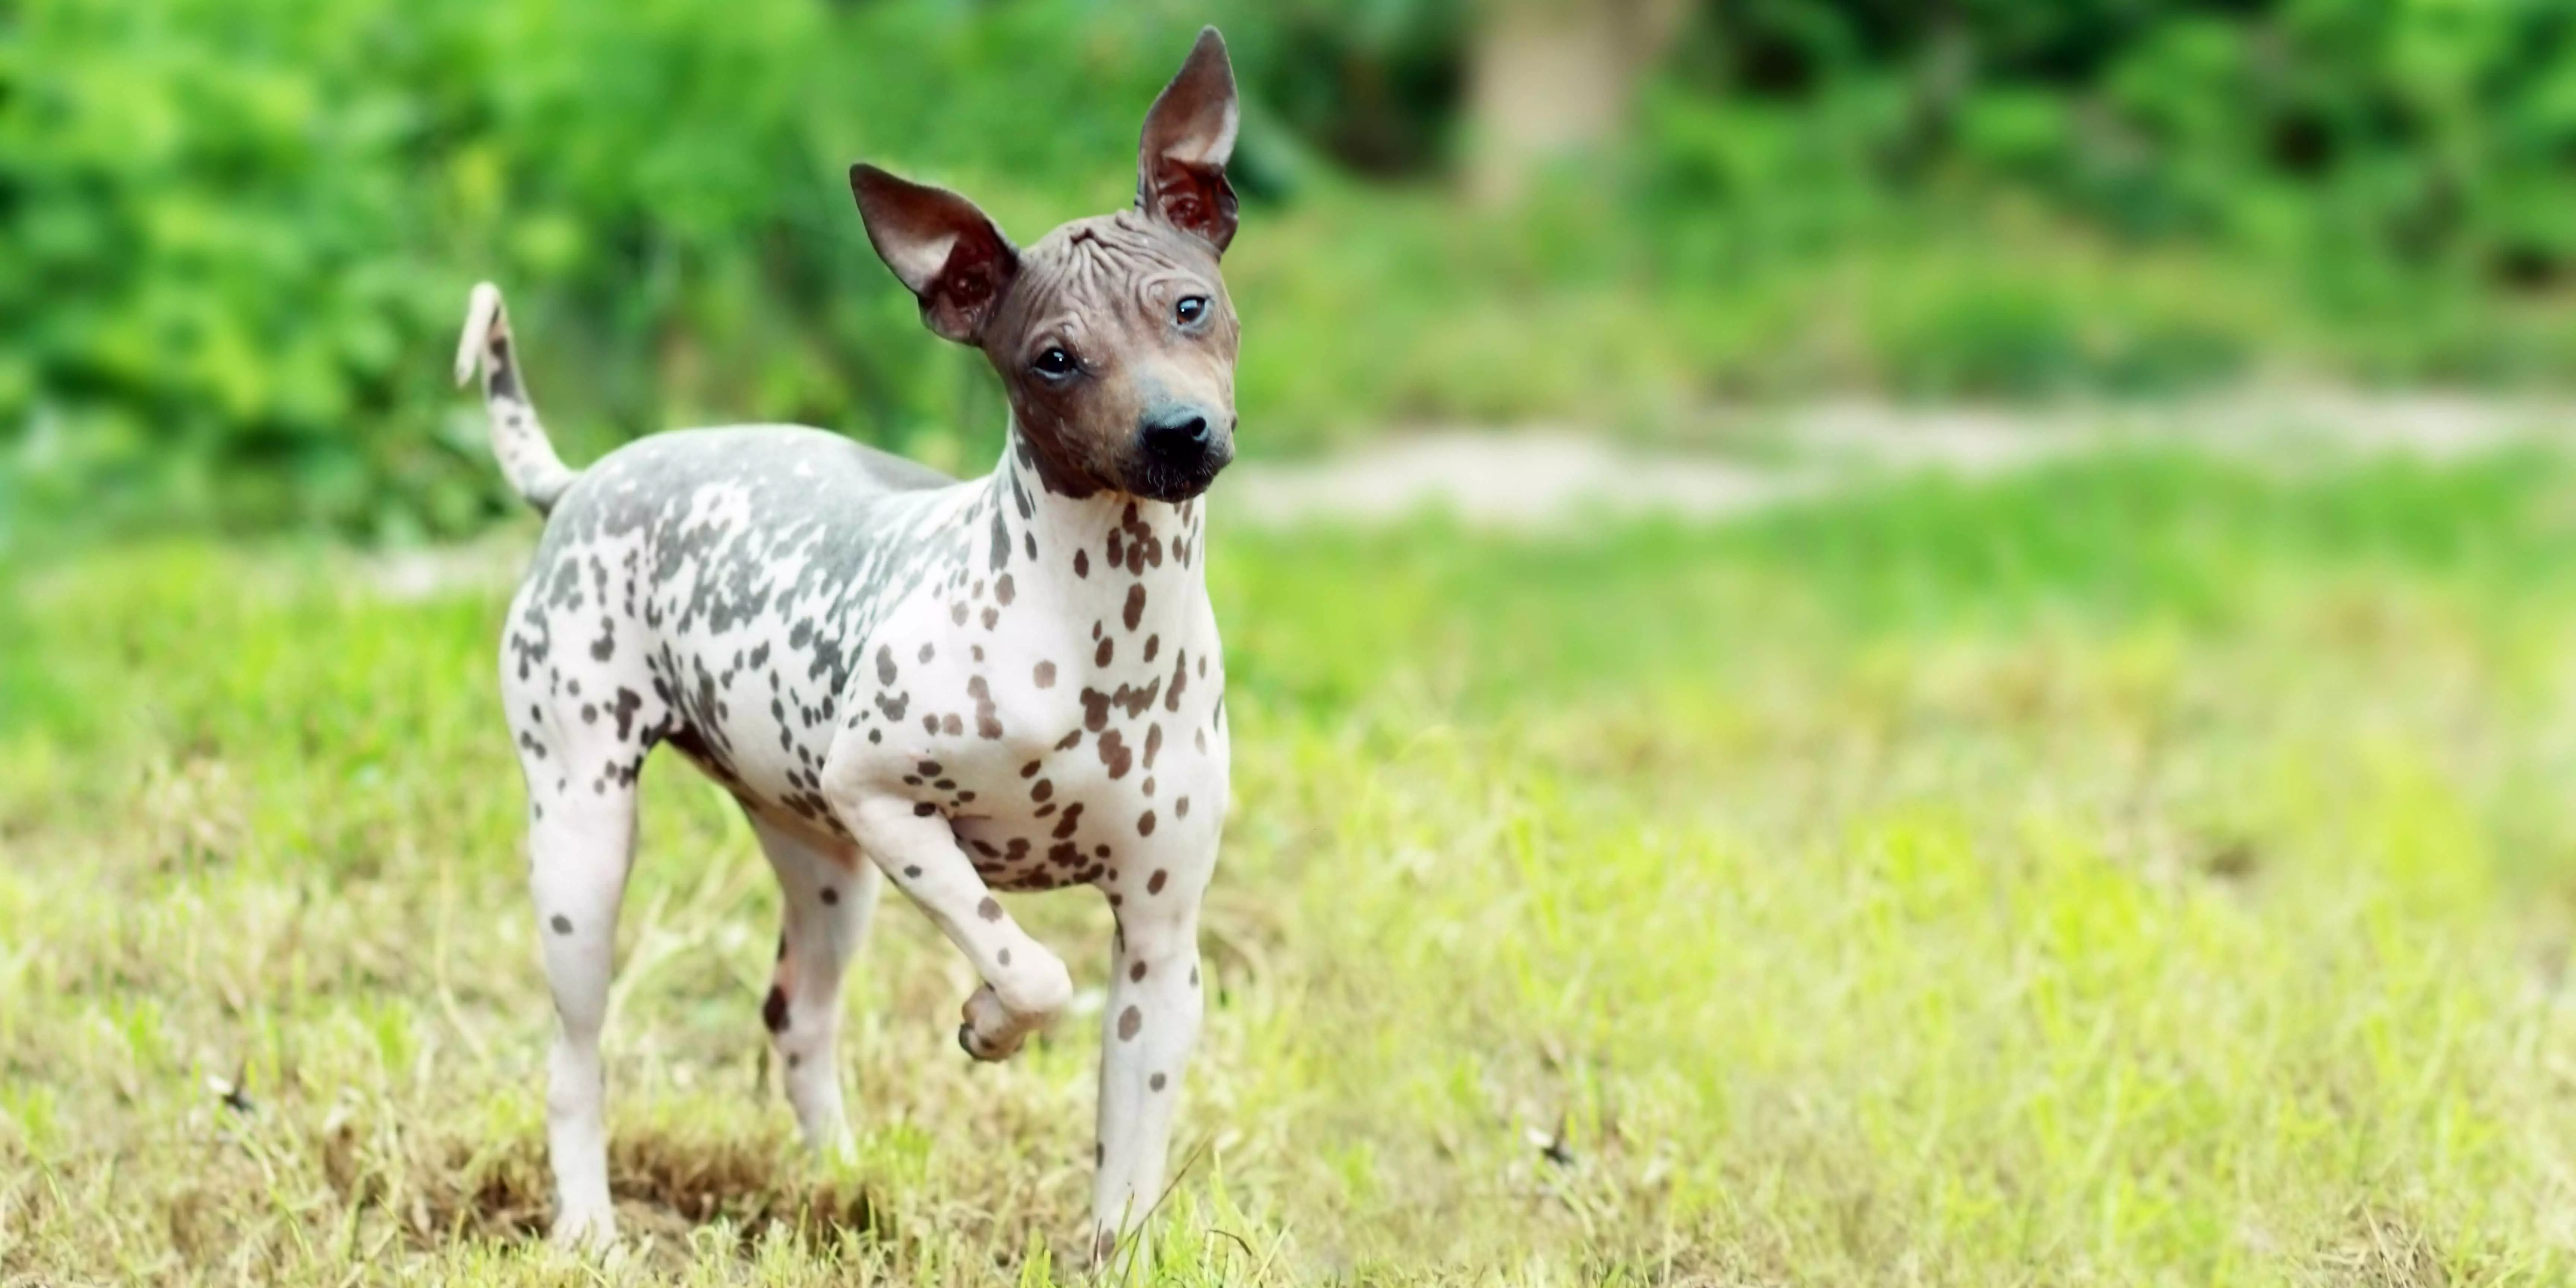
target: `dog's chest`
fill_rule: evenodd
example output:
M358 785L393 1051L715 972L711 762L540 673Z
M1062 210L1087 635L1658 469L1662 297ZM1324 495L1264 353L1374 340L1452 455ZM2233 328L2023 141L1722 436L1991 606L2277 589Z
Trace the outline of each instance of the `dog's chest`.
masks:
M846 725L833 750L835 780L912 799L916 810L946 814L980 873L996 888L1026 890L1119 879L1127 864L1212 829L1223 810L1227 749L1220 713L1223 672L1214 623L1197 572L1158 539L1152 560L1136 553L1130 537L1116 551L1057 541L1002 575L955 575L921 588L864 640Z

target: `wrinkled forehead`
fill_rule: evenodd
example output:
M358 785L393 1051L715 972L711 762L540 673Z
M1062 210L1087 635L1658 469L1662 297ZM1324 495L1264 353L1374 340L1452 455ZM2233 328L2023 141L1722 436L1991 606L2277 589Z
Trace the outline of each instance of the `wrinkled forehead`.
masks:
M1175 298L1188 293L1219 294L1221 289L1216 260L1205 244L1131 211L1073 221L1056 228L1025 251L1003 330L1024 335L1056 329L1089 330L1131 318L1158 316Z

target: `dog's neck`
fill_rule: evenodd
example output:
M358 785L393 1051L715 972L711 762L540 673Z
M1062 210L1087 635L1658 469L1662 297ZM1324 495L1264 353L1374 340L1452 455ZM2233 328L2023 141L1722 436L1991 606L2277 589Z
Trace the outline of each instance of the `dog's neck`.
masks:
M1130 586L1143 586L1147 614L1167 620L1204 602L1204 496L1177 503L1150 500L1105 489L1077 498L1047 488L1035 455L1014 422L988 488L998 518L995 541L1008 540L1012 567L1027 570L1032 547L1036 577L1054 586L1070 601L1103 601L1121 609Z

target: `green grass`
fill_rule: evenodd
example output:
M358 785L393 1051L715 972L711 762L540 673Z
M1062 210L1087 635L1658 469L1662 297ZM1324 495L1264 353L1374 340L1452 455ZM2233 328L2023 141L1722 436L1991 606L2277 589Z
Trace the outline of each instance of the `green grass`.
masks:
M1206 929L1214 1005L1188 1100L1162 1268L1181 1282L1752 1283L2561 1283L2576 1271L2576 1026L2564 984L2576 914L2576 466L2535 454L2446 467L2369 465L2295 478L2154 455L2090 462L1986 487L1929 481L1719 530L1607 525L1571 540L1495 540L1428 524L1379 535L1220 533L1212 575L1229 636L1240 783ZM11 575L0 603L0 1281L593 1283L591 1271L532 1242L546 1207L539 1070L549 1020L519 880L519 791L490 693L499 588L388 603L330 552L152 548ZM757 1015L777 906L764 866L726 801L680 766L656 764L610 1043L614 1181L633 1237L607 1278L736 1283L1067 1281L1086 1202L1094 1015L1068 1023L1007 1067L970 1068L950 1037L966 971L913 910L890 902L854 984L845 1059L863 1157L843 1171L804 1160L773 1092ZM1015 905L1096 986L1108 930L1095 900L1069 893Z

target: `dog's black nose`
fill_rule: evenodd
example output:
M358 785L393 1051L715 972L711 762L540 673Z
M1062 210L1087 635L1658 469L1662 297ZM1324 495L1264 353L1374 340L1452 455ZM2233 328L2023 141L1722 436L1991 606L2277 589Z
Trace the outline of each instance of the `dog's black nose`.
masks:
M1141 445L1149 455L1167 461L1183 461L1195 459L1205 452L1210 440L1210 425L1205 415L1193 408L1149 417L1140 432Z

